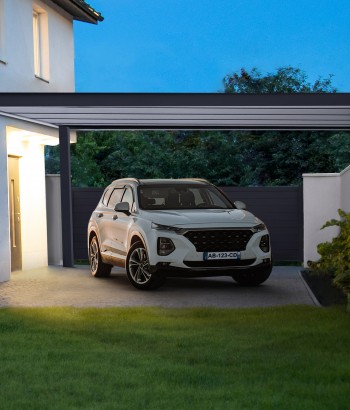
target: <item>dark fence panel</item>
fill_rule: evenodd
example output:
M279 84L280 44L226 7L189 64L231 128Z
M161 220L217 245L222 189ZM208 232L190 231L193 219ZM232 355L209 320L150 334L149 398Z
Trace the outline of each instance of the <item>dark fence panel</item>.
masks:
M223 190L232 201L239 200L245 202L249 211L262 220L268 227L271 237L271 242L273 257L275 261L303 261L303 192L302 187L224 187Z
M247 209L265 222L271 234L271 238L273 257L275 261L303 261L303 198L302 187L224 187L223 190L229 197L232 201L240 200L246 203ZM103 188L73 188L73 218L74 252L75 259L87 259L87 227L90 216L97 204L103 192Z
M73 231L74 253L74 259L88 259L87 244L87 228L90 217L93 211L96 207L102 195L104 188L72 188L73 218Z

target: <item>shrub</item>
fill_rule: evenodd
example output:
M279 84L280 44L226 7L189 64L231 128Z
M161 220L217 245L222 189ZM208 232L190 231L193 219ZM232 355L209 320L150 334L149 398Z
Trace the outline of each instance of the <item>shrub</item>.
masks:
M341 220L332 219L324 224L321 229L332 226L338 226L340 231L337 237L333 238L332 242L320 243L317 248L318 252L322 257L316 262L308 261L308 265L314 272L322 274L327 274L332 276L334 285L342 289L348 296L348 310L350 310L350 213L347 213L340 209L338 211Z

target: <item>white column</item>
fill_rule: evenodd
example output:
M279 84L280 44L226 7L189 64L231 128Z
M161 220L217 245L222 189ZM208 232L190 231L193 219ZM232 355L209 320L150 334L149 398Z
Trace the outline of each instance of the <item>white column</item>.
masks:
M0 117L0 219L1 223L0 236L0 283L10 279L11 271L10 235L9 207L8 194L8 181L7 158L7 147L5 126Z
M47 215L48 248L48 261L49 265L63 265L62 248L62 229L61 206L60 174L56 175L46 175L46 193Z
M303 174L303 181L304 209L304 266L307 266L307 261L317 261L320 257L317 251L317 244L325 242L330 242L334 237L338 235L339 229L336 227L328 227L321 230L321 228L329 219L340 219L337 211L341 206L341 174L337 173L333 173L325 174Z

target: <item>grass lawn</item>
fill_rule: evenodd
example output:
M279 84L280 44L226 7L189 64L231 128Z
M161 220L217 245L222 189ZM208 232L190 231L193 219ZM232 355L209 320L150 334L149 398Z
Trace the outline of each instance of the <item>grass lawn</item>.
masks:
M350 405L350 315L338 308L317 308L302 306L241 310L199 309L126 308L94 309L59 308L0 309L0 409L32 409L216 409L328 409L348 409Z

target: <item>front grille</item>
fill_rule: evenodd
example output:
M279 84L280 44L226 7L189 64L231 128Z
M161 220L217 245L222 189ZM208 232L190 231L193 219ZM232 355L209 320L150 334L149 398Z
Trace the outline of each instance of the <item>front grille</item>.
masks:
M184 264L192 268L205 268L226 267L230 268L231 267L235 267L248 266L253 264L256 260L255 257L254 259L238 260L218 260L196 261L184 261Z
M242 251L246 249L246 246L253 234L252 230L246 229L227 229L223 230L197 230L187 231L184 235L188 240L194 244L197 252L206 252Z

